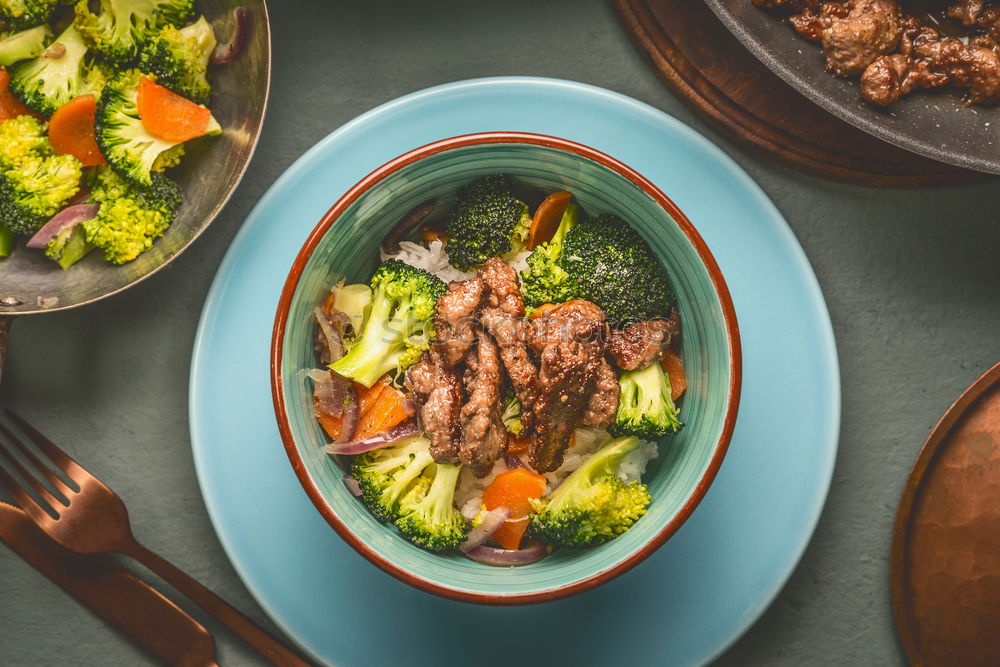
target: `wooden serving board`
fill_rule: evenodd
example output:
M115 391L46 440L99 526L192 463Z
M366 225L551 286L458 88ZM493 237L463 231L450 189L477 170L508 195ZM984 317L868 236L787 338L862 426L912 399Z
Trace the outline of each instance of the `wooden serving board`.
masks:
M920 187L951 184L980 178L984 175L948 165L903 150L869 135L823 110L793 89L750 54L701 0L614 0L619 17L639 50L646 56L663 82L703 119L725 135L755 149L786 166L832 180L861 185L881 187ZM799 39L789 30L788 39Z

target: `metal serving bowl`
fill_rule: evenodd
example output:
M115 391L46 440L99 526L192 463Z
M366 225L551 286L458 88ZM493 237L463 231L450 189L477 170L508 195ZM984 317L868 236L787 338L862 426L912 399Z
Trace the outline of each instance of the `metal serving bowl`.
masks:
M980 106L965 108L960 93L948 89L935 92L921 91L910 94L886 109L879 109L863 101L857 80L832 76L824 70L824 58L820 47L797 36L783 17L754 6L750 0L704 0L734 35L763 63L789 84L814 102L845 121L874 136L905 149L956 166L1000 175L1000 109Z
M250 30L240 54L233 62L211 68L213 88L212 110L225 130L221 137L194 140L187 145L187 153L180 167L171 171L170 176L181 184L184 199L176 220L161 239L135 260L122 266L107 264L96 251L65 272L40 252L18 247L9 258L0 261L0 318L70 309L100 300L124 290L160 270L192 243L211 223L226 204L245 172L256 145L264 116L270 81L270 32L265 0L197 0L196 7L212 24L221 42L226 41L234 28L233 9L242 5L250 10ZM4 322L0 322L0 367L2 363Z

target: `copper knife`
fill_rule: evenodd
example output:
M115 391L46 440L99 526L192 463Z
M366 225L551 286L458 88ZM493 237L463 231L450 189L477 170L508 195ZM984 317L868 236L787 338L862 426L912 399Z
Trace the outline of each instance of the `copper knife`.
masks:
M166 664L190 667L216 666L214 638L203 626L152 587L135 577L109 557L101 554L81 555L64 548L49 537L20 509L0 501L0 539L22 558L108 622L122 631Z

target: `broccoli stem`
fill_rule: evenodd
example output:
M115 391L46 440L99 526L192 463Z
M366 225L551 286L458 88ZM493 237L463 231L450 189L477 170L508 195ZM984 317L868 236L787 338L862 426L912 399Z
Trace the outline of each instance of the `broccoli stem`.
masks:
M398 360L413 324L409 317L410 307L409 299L404 299L395 310L396 316L392 317L393 303L380 287L376 292L371 311L361 337L346 355L329 366L334 371L367 387L371 387L380 378L398 365Z
M572 500L583 486L589 486L609 475L616 475L618 466L622 458L642 443L636 436L624 436L610 441L595 453L565 479L553 492L548 498L547 512L555 513L559 511L565 502Z
M4 258L10 255L13 249L14 235L12 231L5 226L0 225L0 258Z

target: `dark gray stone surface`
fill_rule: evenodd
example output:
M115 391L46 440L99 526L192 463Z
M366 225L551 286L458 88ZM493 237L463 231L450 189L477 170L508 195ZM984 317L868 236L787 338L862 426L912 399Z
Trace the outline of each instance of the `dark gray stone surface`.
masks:
M924 191L872 190L824 182L771 164L718 137L668 93L633 49L608 3L598 0L487 2L282 2L272 1L275 61L271 105L256 157L230 205L205 235L169 269L124 294L86 309L15 321L0 403L15 407L104 478L127 501L139 539L266 624L265 617L238 580L210 526L195 479L187 427L187 377L195 326L207 289L228 244L256 200L293 160L327 133L371 107L405 93L439 83L484 75L531 74L581 80L630 95L667 111L722 145L761 185L785 215L813 263L830 307L839 347L844 391L843 429L834 483L816 535L793 577L766 615L719 661L723 665L885 665L905 662L895 637L889 601L887 555L895 508L907 471L930 428L960 391L998 359L1000 261L996 259L1000 194L996 181ZM134 665L149 662L145 656L9 552L0 549L0 665ZM225 632L215 627L222 664L258 664L256 657Z

